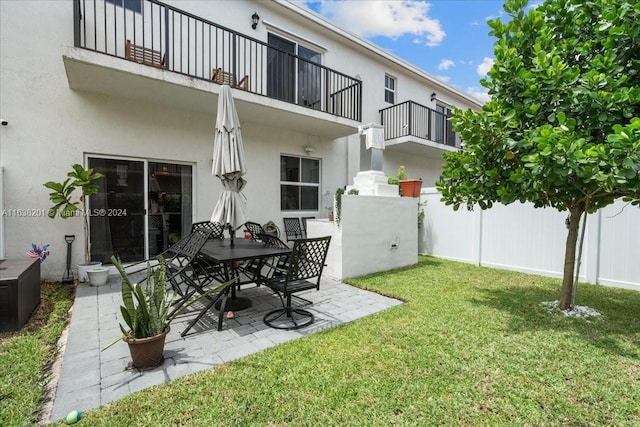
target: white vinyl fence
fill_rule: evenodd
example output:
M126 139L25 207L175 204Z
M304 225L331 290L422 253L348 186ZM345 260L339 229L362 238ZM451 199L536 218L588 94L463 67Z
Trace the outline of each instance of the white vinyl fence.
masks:
M508 269L555 277L562 277L565 243L567 232L565 224L567 213L548 208L536 209L530 204L513 203L507 206L496 204L493 208L483 211L477 206L472 212L462 208L457 211L441 202L440 195L435 188L425 188L421 195L422 202L426 201L424 226L425 254L486 266ZM588 216L579 281L640 290L640 208L619 201Z

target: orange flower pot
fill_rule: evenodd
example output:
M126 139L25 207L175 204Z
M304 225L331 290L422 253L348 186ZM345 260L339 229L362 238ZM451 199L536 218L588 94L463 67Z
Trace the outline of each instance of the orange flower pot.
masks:
M422 179L408 179L406 180L400 180L399 183L402 193L402 197L419 197L420 195L422 184Z

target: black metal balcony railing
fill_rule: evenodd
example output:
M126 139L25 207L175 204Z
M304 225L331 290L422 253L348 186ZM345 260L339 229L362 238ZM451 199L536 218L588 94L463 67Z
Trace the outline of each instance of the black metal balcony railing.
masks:
M281 100L357 121L361 121L362 105L362 85L361 81L329 68L186 12L153 0L74 0L74 44L78 47L125 59L131 59L131 49L126 49L127 41L145 54L143 62L174 72L219 83L224 81L250 92Z
M460 139L458 134L452 130L452 125L447 114L432 109L412 101L407 101L402 103L380 110L381 118L381 123L384 127L384 134L385 140L393 139L405 136L413 136L454 147L460 148Z

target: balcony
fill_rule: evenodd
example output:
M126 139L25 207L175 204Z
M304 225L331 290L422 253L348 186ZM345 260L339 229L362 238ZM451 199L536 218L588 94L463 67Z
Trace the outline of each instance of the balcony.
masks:
M69 48L63 55L69 84L72 89L142 100L205 113L214 113L220 84L228 84L233 88L239 114L256 122L266 124L278 123L287 128L329 137L344 136L355 133L361 120L362 88L361 81L317 63L170 6L153 0L74 0L74 48Z
M458 134L452 130L452 126L448 116L444 113L432 109L412 101L408 101L380 110L381 123L384 127L385 149L398 151L435 158L441 158L443 151L454 151L461 148L461 142Z

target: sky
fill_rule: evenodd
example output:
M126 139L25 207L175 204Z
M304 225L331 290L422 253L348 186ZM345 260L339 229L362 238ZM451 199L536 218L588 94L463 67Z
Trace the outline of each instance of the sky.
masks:
M304 5L322 15L335 24L368 40L482 102L488 101L487 89L479 84L493 64L493 45L495 38L489 35L487 19L504 18L505 14L502 8L503 0L322 0L318 1L304 1Z

